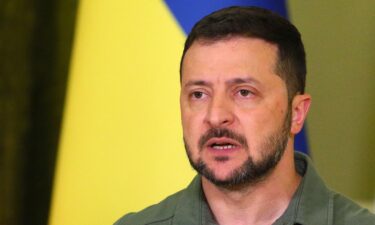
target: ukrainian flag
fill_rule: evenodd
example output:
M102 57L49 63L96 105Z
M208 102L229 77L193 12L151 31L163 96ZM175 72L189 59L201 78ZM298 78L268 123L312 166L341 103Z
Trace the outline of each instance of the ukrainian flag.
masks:
M223 7L231 5L257 5L270 8L286 16L285 2L280 0L239 1L177 0L156 1L144 0L133 1L111 0L104 1L94 0L80 2L73 54L71 63L67 97L53 193L52 207L49 221L49 225L68 225L83 224L94 225L111 224L125 213L139 210L150 204L156 203L166 196L183 188L189 183L195 173L190 167L183 147L179 108L179 64L185 38L194 23L204 15Z

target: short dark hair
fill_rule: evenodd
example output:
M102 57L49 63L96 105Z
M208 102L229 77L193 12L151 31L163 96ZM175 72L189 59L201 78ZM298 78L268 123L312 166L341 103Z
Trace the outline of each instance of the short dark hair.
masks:
M304 47L301 38L300 34L296 27L287 20L279 15L263 8L255 7L239 7L235 6L233 7L225 8L212 13L206 16L195 24L186 40L180 64L180 79L182 79L182 66L183 60L187 51L195 41L201 40L214 42L237 36L241 37L260 38L278 47L278 52L275 73L281 77L286 84L290 102L296 94L303 94L305 89L306 69L306 64Z

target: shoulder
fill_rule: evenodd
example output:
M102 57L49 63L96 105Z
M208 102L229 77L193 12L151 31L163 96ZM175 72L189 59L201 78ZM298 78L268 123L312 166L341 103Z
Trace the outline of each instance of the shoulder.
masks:
M157 224L163 225L170 224L171 219L173 218L175 209L180 198L184 190L182 190L168 197L159 203L148 207L136 213L130 213L125 215L117 221L114 225L140 225Z
M315 169L311 160L308 156L301 153L295 152L295 163L297 171L303 176L303 179L300 186L300 197L298 205L299 208L297 217L300 221L301 224L318 224L341 225L375 225L375 215L348 198L328 188Z
M348 198L342 195L332 191L332 195L334 204L333 214L334 212L333 219L333 224L338 225L353 225L364 224L368 225L373 224L375 225L375 214L371 213L369 210L362 207Z

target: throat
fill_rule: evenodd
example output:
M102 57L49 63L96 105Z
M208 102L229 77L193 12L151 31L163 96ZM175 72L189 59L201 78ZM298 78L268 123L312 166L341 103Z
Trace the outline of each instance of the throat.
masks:
M266 182L270 180L245 187L235 190L229 190L218 187L202 177L202 186L209 209L217 223L221 225L234 224L238 225L247 224L254 224L259 225L268 224L272 224L284 214L288 207L299 185L300 179L296 180L293 184L289 184L293 187L286 188L276 184L278 182Z

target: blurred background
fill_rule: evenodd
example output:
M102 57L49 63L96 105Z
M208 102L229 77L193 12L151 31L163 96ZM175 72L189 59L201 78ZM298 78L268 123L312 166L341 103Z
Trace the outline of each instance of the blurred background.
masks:
M194 175L186 159L182 143L178 104L179 84L178 66L186 34L171 1L138 1L134 3L117 0L100 1L48 0L1 0L0 8L0 225L110 224L127 212L134 211L161 200L166 196L186 186ZM375 59L375 2L371 0L330 2L321 0L309 1L288 0L286 4L288 17L300 30L306 48L308 67L307 90L314 97L306 128L309 152L319 172L330 187L348 196L369 209L374 210L375 182ZM188 12L193 8L185 7L182 11Z

